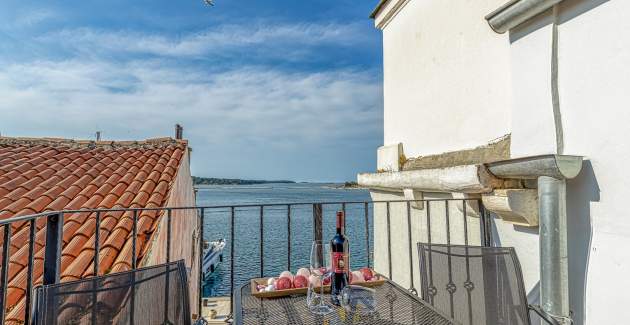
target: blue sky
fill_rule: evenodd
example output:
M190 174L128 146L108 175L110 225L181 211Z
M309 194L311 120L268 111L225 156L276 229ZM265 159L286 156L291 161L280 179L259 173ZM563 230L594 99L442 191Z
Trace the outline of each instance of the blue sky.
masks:
M214 8L206 5L200 0L170 1L25 1L2 0L0 10L0 133L7 136L46 136L92 139L96 130L101 130L105 140L140 139L174 135L174 123L181 123L193 149L192 173L199 176L268 179L291 179L301 181L338 181L355 179L355 173L375 170L375 150L382 142L382 69L381 34L367 17L377 1L298 1L292 0L258 1L216 0Z

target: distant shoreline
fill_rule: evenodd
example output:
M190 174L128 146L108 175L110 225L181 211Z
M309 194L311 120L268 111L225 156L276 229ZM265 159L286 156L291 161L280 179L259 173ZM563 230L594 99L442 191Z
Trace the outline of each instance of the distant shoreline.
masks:
M237 179L215 178L200 177L192 176L193 181L193 185L248 185L267 184L276 183L289 184L293 184L297 182L288 180L255 180Z

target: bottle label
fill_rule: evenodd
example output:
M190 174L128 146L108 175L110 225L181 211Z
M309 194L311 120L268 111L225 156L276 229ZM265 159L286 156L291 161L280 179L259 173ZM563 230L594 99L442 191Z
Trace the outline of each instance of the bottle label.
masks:
M348 270L348 254L346 254L339 252L333 252L332 255L332 269L334 273L346 273Z

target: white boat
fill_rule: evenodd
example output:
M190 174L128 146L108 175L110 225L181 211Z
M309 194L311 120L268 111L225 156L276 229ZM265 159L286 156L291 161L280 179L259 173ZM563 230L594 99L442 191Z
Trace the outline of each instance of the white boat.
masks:
M207 277L215 271L218 266L223 260L223 250L225 246L225 242L224 239L218 239L220 240L209 242L204 242L204 248L203 267L204 277Z

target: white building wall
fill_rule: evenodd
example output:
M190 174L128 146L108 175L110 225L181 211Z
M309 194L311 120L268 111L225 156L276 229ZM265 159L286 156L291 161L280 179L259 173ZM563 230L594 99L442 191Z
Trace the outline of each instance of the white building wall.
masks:
M402 143L407 157L475 147L509 133L511 110L510 78L508 35L496 36L480 17L502 4L505 0L430 0L408 2L383 30L384 70L384 145Z
M506 1L411 0L384 29L385 146L402 142L407 157L470 148L507 133L512 133L511 154L513 158L558 152L551 94L552 30L553 17L551 10L504 35L494 34L482 18ZM627 216L630 176L630 110L626 107L630 101L630 19L630 0L564 0L559 8L558 35L559 96L564 154L583 155L586 160L581 175L567 182L570 302L576 324L620 324L630 317L630 296L626 293L630 285L630 254L630 227ZM523 268L528 295L535 302L538 297L539 263L538 230L514 226L495 218L494 237L497 244L516 247ZM394 257L394 276L403 277L408 266L402 253L400 257ZM376 267L382 270L388 266L383 263L383 252L375 252ZM383 240L379 217L377 210L375 240ZM400 251L406 254L407 237L398 236ZM402 224L393 228L395 234L404 234Z
M627 15L630 10L630 2L621 0L565 0L559 8L558 33L558 78L560 107L565 154L583 155L587 160L581 173L577 178L568 182L567 193L568 198L570 303L577 324L621 324L623 319L630 319L630 297L623 288L630 288L630 250L626 249L630 240L630 226L626 218L630 175L628 164L630 156L630 111L627 107L630 100L628 89L630 82L630 22ZM552 14L548 11L512 33L512 47L511 51L514 94L512 145L512 157L555 152L555 135L550 94L551 30ZM515 233L505 231L501 236L507 241L515 238ZM529 242L523 240L523 246L538 245L533 237Z

